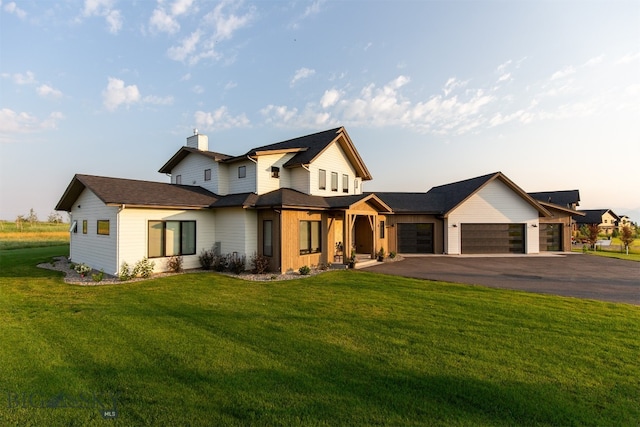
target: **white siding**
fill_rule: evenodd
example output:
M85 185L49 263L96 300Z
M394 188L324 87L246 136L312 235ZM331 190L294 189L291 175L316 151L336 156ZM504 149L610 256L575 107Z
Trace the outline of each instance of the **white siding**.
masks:
M180 221L196 221L196 254L183 256L183 269L200 268L199 255L204 249L211 249L215 241L214 213L208 210L170 210L148 209L125 209L120 212L119 218L120 228L120 241L118 265L118 269L125 261L131 266L148 255L148 221L165 221L169 220ZM166 271L167 257L150 259L155 263L154 272Z
M246 255L248 263L250 257L257 251L257 212L253 210L248 210L241 208L226 208L222 209L218 209L215 214L216 220L216 241L221 242L221 254L226 254L236 252L240 255Z
M289 170L290 180L290 188L301 192L307 194L311 194L310 179L310 175L309 171L301 167L297 167ZM316 187L317 185L317 176L316 178ZM316 170L316 174L318 173Z
M313 195L328 196L337 196L351 194L362 194L362 187L360 184L357 192L354 187L354 181L356 178L356 172L345 153L339 145L334 142L309 166L310 171L309 175L310 179L309 183L310 189L309 193ZM320 168L325 170L327 179L325 190L320 190L318 180ZM335 171L338 175L338 191L331 191L331 173ZM342 180L344 174L348 175L349 186L348 193L343 193Z
M296 169L286 169L282 166L296 154L294 153L287 153L285 154L262 155L257 158L257 194L263 194L282 188L291 188L291 171ZM279 178L272 177L271 167L280 167Z
M182 185L195 185L200 186L216 194L222 194L220 186L218 163L213 160L202 155L194 154L190 154L171 170L171 183L176 183L176 176L180 175ZM211 181L204 181L204 171L211 168Z
M75 202L71 212L71 221L77 221L77 233L71 233L70 256L72 262L78 264L83 263L97 270L102 270L108 274L115 274L117 270L117 255L116 251L118 230L117 223L117 216L118 208L106 206L94 193L89 190L85 189ZM109 220L109 235L97 235L97 220ZM83 220L87 220L87 234L82 233Z
M460 232L462 223L525 223L525 253L539 253L538 211L502 182L498 180L493 180L467 200L450 214L444 224L447 236L445 240L445 251L449 254L461 254L461 239Z
M256 163L250 160L232 163L228 167L228 173L227 175L229 180L228 187L228 194L234 194L256 192ZM238 168L245 165L246 169L246 178L238 178Z

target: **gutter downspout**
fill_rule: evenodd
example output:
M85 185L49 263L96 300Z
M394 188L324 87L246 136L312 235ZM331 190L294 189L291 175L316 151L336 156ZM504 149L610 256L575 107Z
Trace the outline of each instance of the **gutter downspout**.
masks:
M120 217L120 213L126 208L126 204L122 204L119 209L117 214L116 245L116 270L114 274L114 275L118 276L119 274L119 266L121 265L120 260L120 238L119 240L120 232L120 224L121 226Z

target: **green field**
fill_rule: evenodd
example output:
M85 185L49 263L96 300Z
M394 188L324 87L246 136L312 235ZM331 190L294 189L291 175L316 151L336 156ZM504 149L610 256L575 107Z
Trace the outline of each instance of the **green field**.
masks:
M0 250L7 249L11 249L61 245L69 242L69 224L61 223L46 223L40 222L32 224L26 222L21 225L21 227L17 227L16 222L0 221Z
M60 273L34 268L37 263L68 252L68 246L0 251L0 389L2 393L0 425L68 426L105 425L474 425L637 425L640 418L640 337L640 307L394 277L352 270L331 272L304 279L279 282L250 282L211 273L189 274L120 285L83 287L64 284ZM117 419L103 419L101 409L117 409Z

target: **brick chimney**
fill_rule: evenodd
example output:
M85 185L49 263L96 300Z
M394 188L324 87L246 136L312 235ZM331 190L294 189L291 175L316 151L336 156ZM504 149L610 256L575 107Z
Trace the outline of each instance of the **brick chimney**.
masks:
M194 129L194 134L187 138L187 147L195 148L201 151L208 151L208 137L205 135L199 134L197 129Z

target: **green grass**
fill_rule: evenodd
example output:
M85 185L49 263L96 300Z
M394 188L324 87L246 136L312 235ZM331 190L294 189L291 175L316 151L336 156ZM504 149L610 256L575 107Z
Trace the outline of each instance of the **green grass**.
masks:
M17 227L15 222L0 221L0 250L13 249L32 248L46 246L58 246L69 242L69 224L64 223L60 224L39 222L32 224L28 223L23 223L21 227Z
M175 276L123 285L84 287L65 285L58 273L37 269L32 265L68 251L68 246L0 251L0 387L1 395L0 425L361 425L637 425L640 415L640 337L640 307L394 277L358 271L338 271L298 280L278 282L249 282L209 273ZM104 421L95 407L57 408L45 407L45 396L82 396L94 392L106 403L110 393L117 393L118 419ZM34 393L35 406L22 398Z

